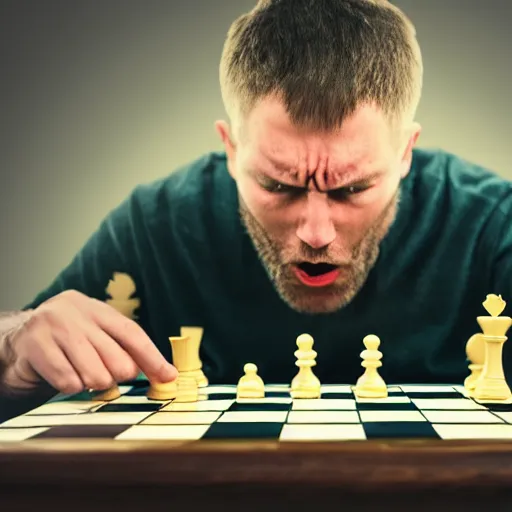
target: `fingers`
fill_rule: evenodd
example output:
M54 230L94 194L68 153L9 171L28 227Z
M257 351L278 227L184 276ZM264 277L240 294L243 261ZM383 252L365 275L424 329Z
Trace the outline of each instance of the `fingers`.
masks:
M115 382L121 382L130 380L136 378L140 372L140 370L130 355L115 341L107 334L99 328L94 326L87 329L87 336L91 345L96 351L102 362Z
M71 394L81 392L84 388L84 383L62 350L57 344L49 332L39 333L37 339L33 338L33 342L26 344L31 357L27 360L35 371L54 388L64 393Z
M78 393L85 388L101 390L110 388L113 384L135 378L141 371L153 382L170 382L176 379L178 373L175 367L166 360L153 342L136 322L127 318L106 303L71 292L66 292L41 305L13 338L10 346L13 353L12 364L8 369L8 379L13 388L28 388L36 385L37 379L42 379L55 389L66 394Z
M178 374L176 368L166 360L152 341L138 324L119 313L108 305L98 301L94 302L99 305L91 312L95 322L99 328L115 340L133 360L140 370L151 380L158 382L169 382L175 380Z
M78 329L69 336L67 333L62 334L54 331L53 335L55 342L76 372L79 376L85 388L89 389L100 390L107 389L114 385L115 381L103 362L95 348L90 342L83 329Z

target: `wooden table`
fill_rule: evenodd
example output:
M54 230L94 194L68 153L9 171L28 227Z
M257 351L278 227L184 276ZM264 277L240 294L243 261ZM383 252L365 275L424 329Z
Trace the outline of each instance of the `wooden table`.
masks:
M64 441L40 440L0 444L0 510L8 512L22 510L52 510L112 512L114 505L123 511L171 511L188 510L221 511L303 510L412 511L512 511L512 443L481 441L367 441L332 443L226 442L202 442L182 444L158 441L122 441L82 440Z

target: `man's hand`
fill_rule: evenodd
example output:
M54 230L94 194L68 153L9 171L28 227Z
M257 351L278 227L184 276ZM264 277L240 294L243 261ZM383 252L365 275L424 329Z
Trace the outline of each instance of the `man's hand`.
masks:
M35 388L44 380L59 392L71 394L87 389L104 390L119 382L135 378L141 370L151 381L168 382L176 378L177 370L166 360L143 330L133 321L127 318L107 304L74 291L66 291L43 303L31 312L20 328L14 330L0 341L0 358L6 367L2 379L2 385L13 390L25 390Z

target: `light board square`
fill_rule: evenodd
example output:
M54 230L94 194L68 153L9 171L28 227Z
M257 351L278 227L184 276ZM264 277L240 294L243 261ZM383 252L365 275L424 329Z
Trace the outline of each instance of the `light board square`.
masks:
M201 388L201 393L208 394L206 395L215 394L231 394L236 395L236 386L228 385L213 385L205 388Z
M360 411L361 418L362 422L422 422L426 421L425 417L418 411L405 411L399 410L397 411Z
M67 415L24 415L10 419L2 424L0 428L7 427L39 427L61 425L104 425L108 424L115 425L122 425L126 424L131 425L138 423L146 418L152 412L96 412L98 413Z
M512 412L495 412L494 414L508 423L512 423Z
M292 410L356 410L356 402L352 399L321 399L302 399L293 401Z
M449 398L443 399L427 399L410 399L419 409L426 410L486 410L485 407L468 399Z
M401 385L400 387L402 391L408 393L408 392L421 393L453 393L455 390L454 386L425 385Z
M318 423L359 423L359 416L357 411L339 411L341 410L321 411L291 411L288 416L288 423L307 423L311 424Z
M76 402L68 401L62 401L60 402L53 402L44 404L26 413L26 415L49 415L72 414L78 414L90 411L104 404L104 402L90 402L80 401Z
M434 424L433 427L442 439L512 439L512 425L508 424L481 424L477 425L471 424Z
M47 430L47 427L40 427L36 428L0 428L0 442L18 442L26 440L43 432Z
M224 411L230 408L235 401L233 400L206 400L208 401L194 402L174 402L164 406L159 410L164 412L171 411L169 412L178 411Z
M412 400L405 396L389 396L385 398L364 398L356 397L356 403L376 403L383 404L406 403L410 403Z
M220 422L273 422L284 423L288 414L288 411L227 411L217 420Z
M205 424L211 424L219 418L221 412L156 412L144 420L143 420L141 424L148 425L169 425L178 424L182 425Z
M430 423L455 423L459 424L466 423L504 423L504 420L487 411L474 410L476 411L423 411L423 413Z
M237 398L236 401L237 403L268 404L276 403L287 404L292 403L292 397L265 397L263 398Z

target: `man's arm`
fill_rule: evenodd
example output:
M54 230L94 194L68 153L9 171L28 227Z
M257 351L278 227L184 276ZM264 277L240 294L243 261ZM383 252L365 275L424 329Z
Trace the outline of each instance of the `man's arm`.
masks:
M4 377L9 366L13 359L10 343L13 334L23 327L24 324L31 314L31 310L24 310L20 311L16 311L0 313L0 423L8 419L23 413L43 404L57 394L57 391L44 381L40 383L35 387L29 385L25 390L21 388L15 389L8 385Z
M67 348L79 350L80 345L75 338L84 338L83 333L75 331L85 322L93 335L93 341L104 338L108 327L124 320L118 317L104 321L104 325L99 328L95 319L111 313L104 308L99 309L101 305L82 301L78 307L69 307L68 296L56 306L46 307L49 301L69 290L74 290L85 297L102 301L106 298L106 287L115 272L125 272L138 282L138 263L134 260L137 234L134 227L145 223L140 217L140 209L134 194L109 214L70 263L47 288L38 294L23 310L0 314L0 422L25 412L45 402L60 390L49 384L49 379L35 379L41 372L29 367L28 359L42 364L46 374L52 376L59 365L62 371L61 352L65 353ZM77 373L94 373L95 358L90 348L88 352L92 362L85 364L80 353L75 356L81 367ZM70 340L64 340L52 335L52 331L57 332L71 330ZM117 343L124 341L115 333L108 333L108 338ZM59 375L55 375L54 383L66 381ZM86 310L90 312L85 320L79 316ZM43 306L46 316L41 320L40 312ZM118 355L115 359L120 359L118 347L111 347ZM142 332L134 336L140 343ZM21 344L25 346L24 352L17 350ZM27 333L26 323L31 322ZM34 356L34 348L40 352ZM67 342L70 347L63 347ZM17 343L21 338L23 343Z

